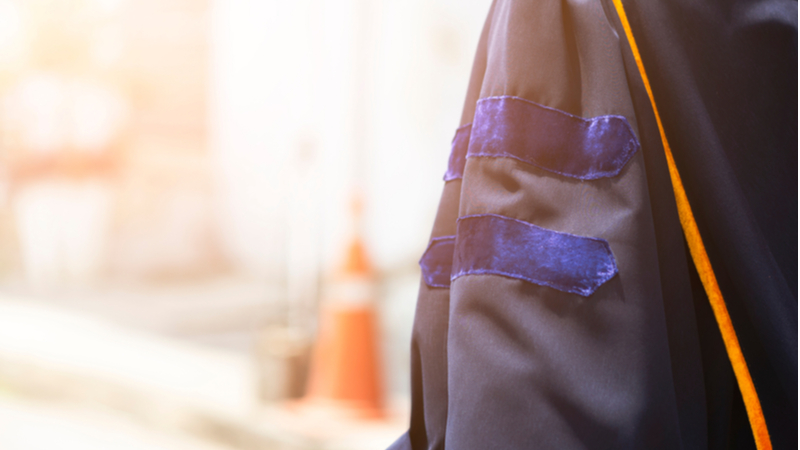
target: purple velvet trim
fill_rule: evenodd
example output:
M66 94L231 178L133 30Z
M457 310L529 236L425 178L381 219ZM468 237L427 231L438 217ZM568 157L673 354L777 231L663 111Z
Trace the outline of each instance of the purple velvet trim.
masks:
M517 97L508 96L482 98L477 103L467 157L506 157L515 159L564 176L585 180L616 176L639 148L639 144L627 120L621 116L608 115L585 119Z
M451 145L451 151L447 170L444 176L444 181L449 181L462 178L466 161L466 156L469 143L472 124L470 123L461 126L457 129Z
M453 260L453 280L461 276L479 274L494 274L522 280L583 296L589 296L601 285L615 276L618 270L608 242L602 239L579 236L545 229L523 221L492 214L463 216L458 219L456 244Z
M432 287L449 288L451 273L455 240L455 236L444 236L440 237L432 238L427 249L423 255L419 262L422 272L423 278L428 286Z

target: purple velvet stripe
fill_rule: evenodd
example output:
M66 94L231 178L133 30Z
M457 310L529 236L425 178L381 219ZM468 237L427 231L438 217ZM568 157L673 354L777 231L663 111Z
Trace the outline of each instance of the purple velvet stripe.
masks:
M621 116L608 115L585 119L517 97L509 96L483 98L478 101L470 139L467 157L506 157L516 159L554 173L583 180L592 180L617 175L639 148L639 144L627 120Z
M617 273L617 267L608 242L602 239L579 236L545 229L523 221L492 214L464 216L458 219L456 245L453 260L453 280L463 275L492 274L514 278L587 297Z
M455 236L444 236L440 237L432 238L427 249L423 255L419 262L421 268L424 281L429 287L449 288L453 258L453 254L455 242Z
M472 124L470 123L462 126L457 129L451 145L451 151L447 170L444 176L444 181L449 181L462 178L466 161L466 156L469 143Z

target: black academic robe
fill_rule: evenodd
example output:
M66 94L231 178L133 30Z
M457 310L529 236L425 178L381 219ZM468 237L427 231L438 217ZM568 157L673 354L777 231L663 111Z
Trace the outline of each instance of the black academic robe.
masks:
M754 448L753 435L721 336L684 238L660 134L649 98L617 11L611 0L496 0L492 5L479 42L460 127L456 134L430 244L420 262L423 274L414 322L411 357L412 407L409 431L392 446L397 449L705 449ZM775 448L797 448L797 3L792 1L642 0L623 2L690 203L753 380Z

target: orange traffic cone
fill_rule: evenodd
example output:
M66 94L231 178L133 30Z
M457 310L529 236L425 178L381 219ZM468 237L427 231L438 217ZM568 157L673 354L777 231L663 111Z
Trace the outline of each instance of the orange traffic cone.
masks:
M374 273L361 239L356 235L351 239L343 265L335 271L326 290L320 310L320 325L316 345L313 352L306 398L307 402L327 404L337 410L362 418L382 418L384 404L378 347L377 320L374 302Z

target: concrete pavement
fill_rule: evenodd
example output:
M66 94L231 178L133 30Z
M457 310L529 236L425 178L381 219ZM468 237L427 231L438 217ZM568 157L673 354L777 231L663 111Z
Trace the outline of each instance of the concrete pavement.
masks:
M407 417L401 406L393 417L381 421L357 420L326 408L302 407L291 404L260 404L256 401L254 364L247 353L213 349L122 326L84 312L76 312L22 298L12 298L0 296L0 385L17 396L96 409L112 410L149 427L180 434L209 443L243 449L381 449L391 443L405 429Z

